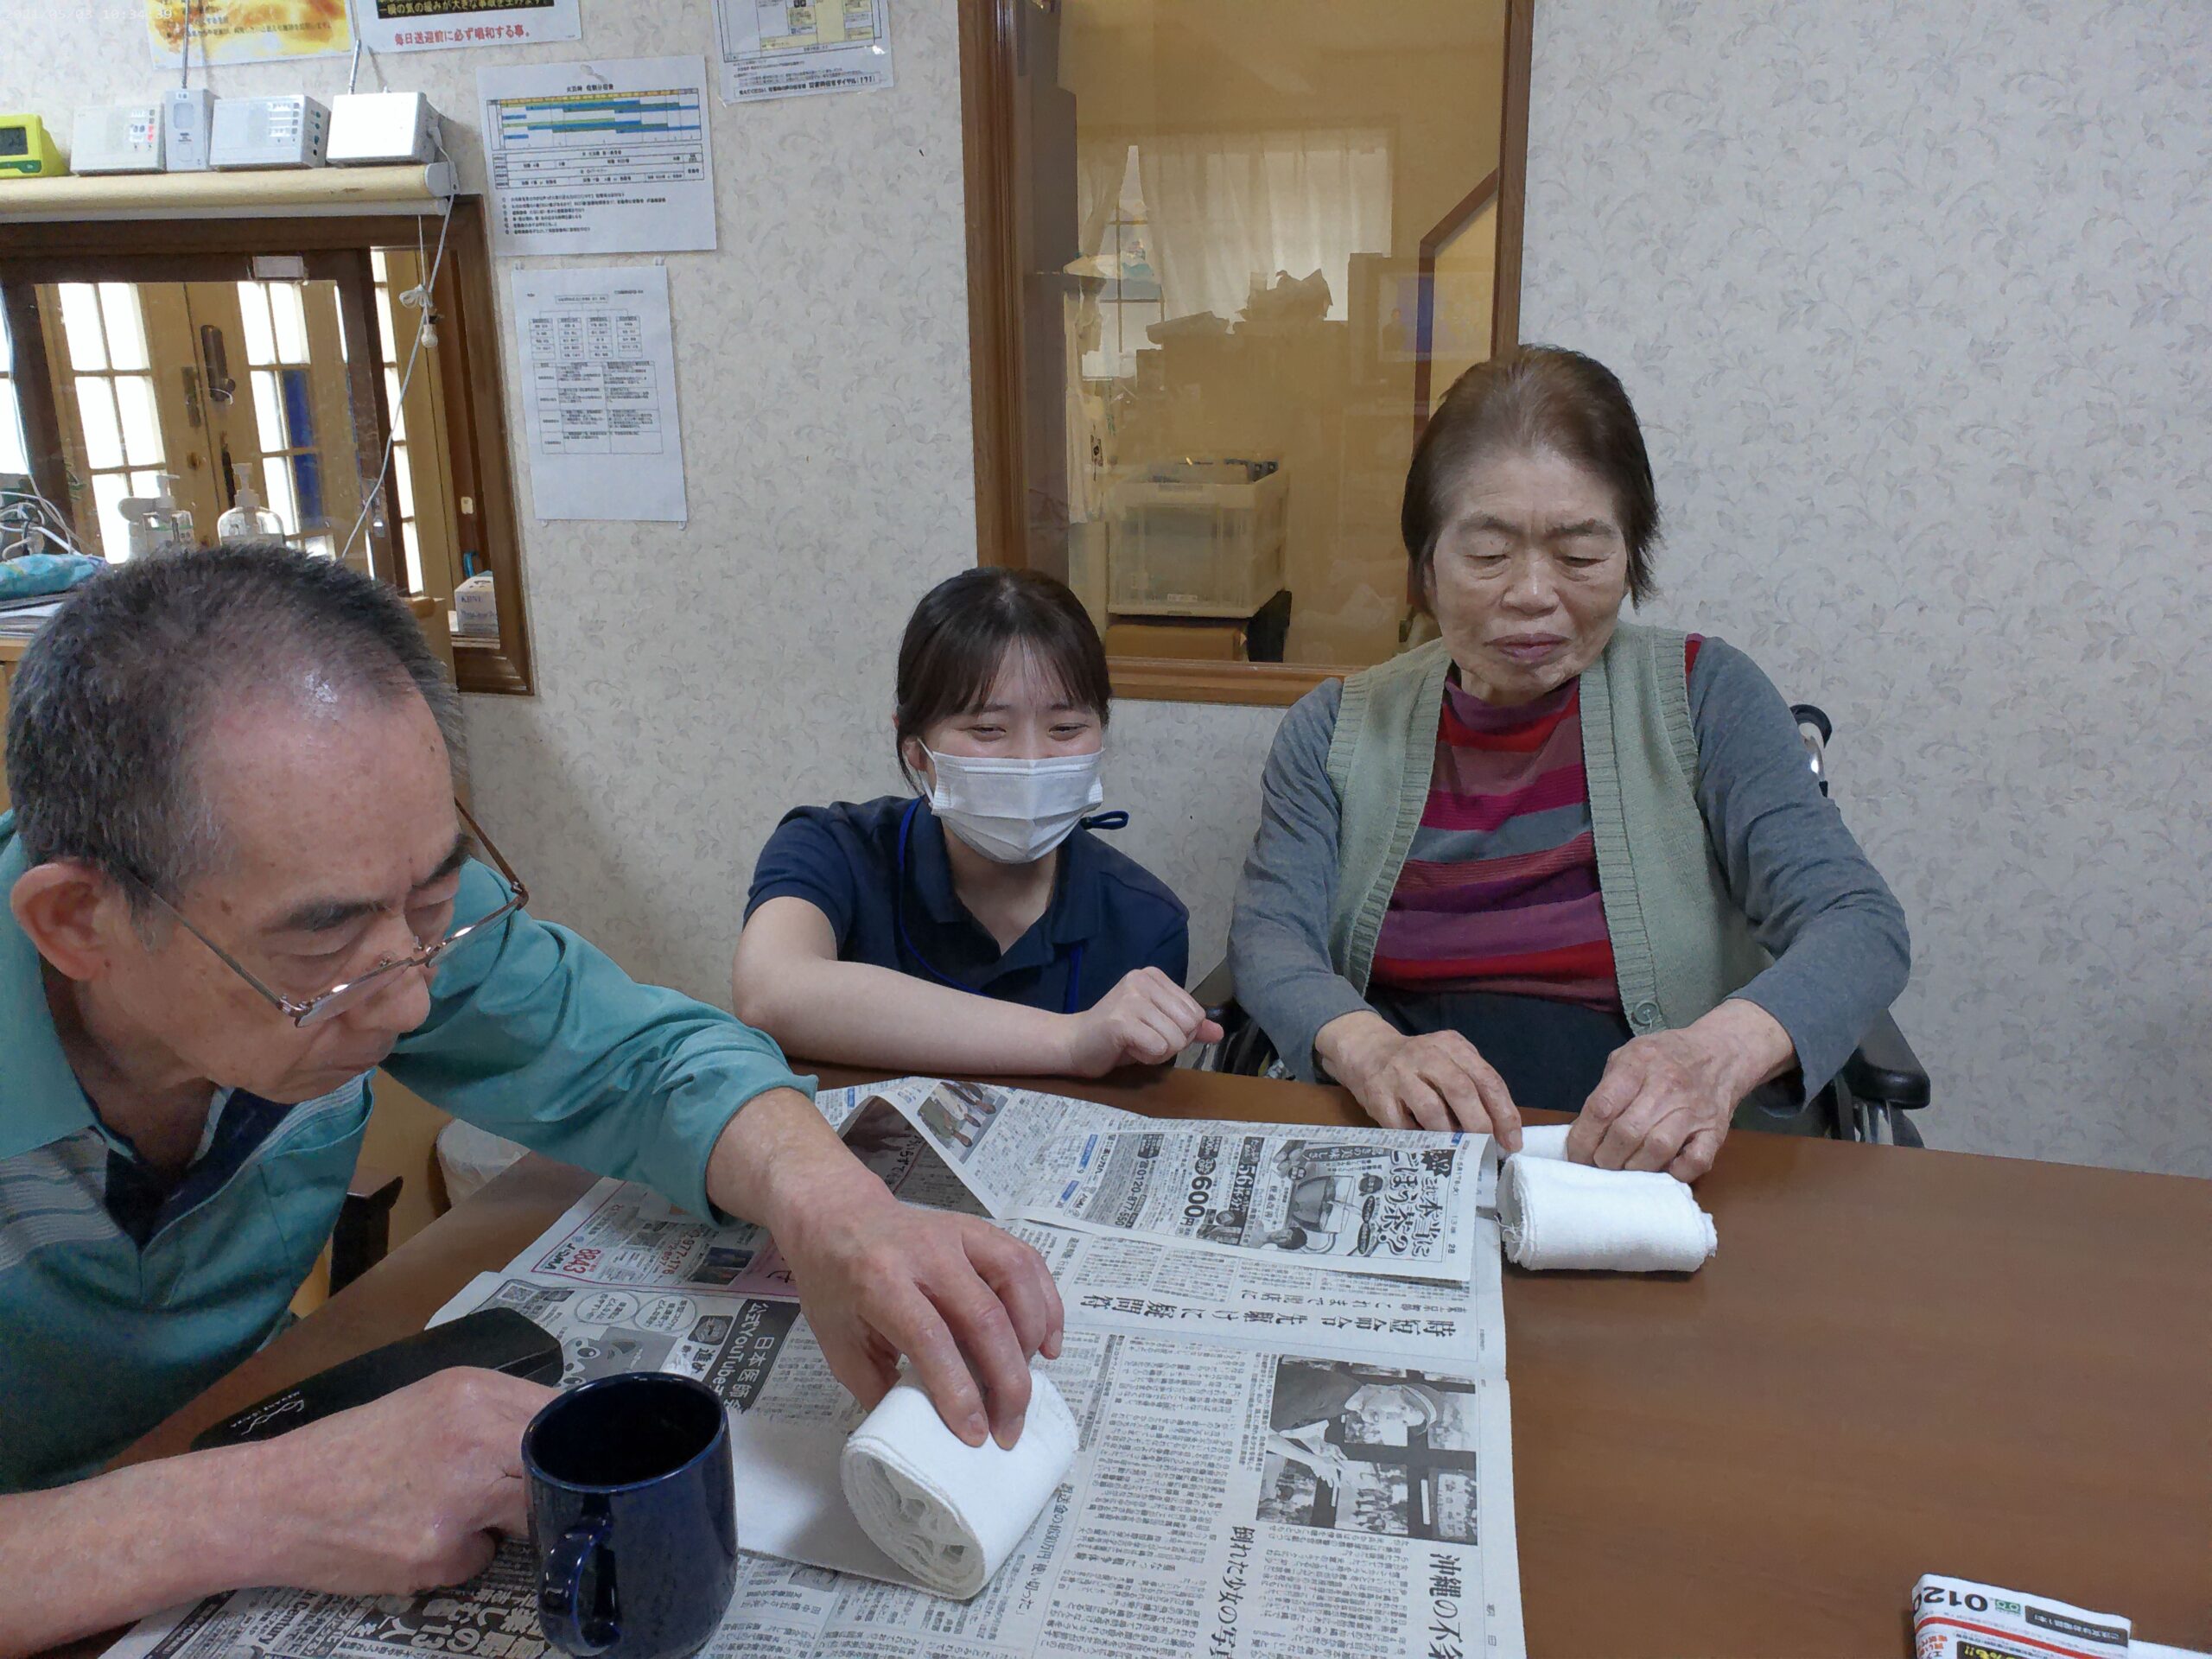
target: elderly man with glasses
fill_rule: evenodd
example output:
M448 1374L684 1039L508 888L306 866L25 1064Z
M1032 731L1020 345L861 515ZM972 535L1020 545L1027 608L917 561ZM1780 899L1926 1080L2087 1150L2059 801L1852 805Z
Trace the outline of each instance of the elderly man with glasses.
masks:
M458 700L397 598L344 567L265 544L121 566L79 590L40 637L17 673L6 750L15 810L0 823L0 1652L28 1649L217 1589L264 1583L388 1594L469 1576L524 1517L518 1436L547 1390L486 1371L454 1371L270 1441L95 1473L103 1463L264 1342L328 1237L359 1147L378 1066L457 1116L569 1162L644 1182L692 1211L756 1219L775 1234L831 1368L864 1402L880 1396L906 1356L963 1439L1013 1441L1028 1402L1027 1356L1058 1347L1061 1304L1036 1253L982 1221L901 1205L832 1135L772 1042L717 1009L632 981L580 937L530 915L522 883L453 798Z

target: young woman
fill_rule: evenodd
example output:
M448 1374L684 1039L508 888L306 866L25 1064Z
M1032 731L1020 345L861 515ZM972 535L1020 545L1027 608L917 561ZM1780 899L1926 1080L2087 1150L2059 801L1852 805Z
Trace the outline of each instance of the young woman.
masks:
M1220 1033L1186 991L1187 911L1164 883L1094 836L1090 826L1125 823L1126 814L1089 817L1103 798L1098 779L1110 693L1103 648L1090 620L1063 583L1032 572L978 568L944 582L923 598L909 622L898 658L894 728L899 761L916 795L797 809L781 822L758 860L732 976L735 1012L804 1059L934 1071L1096 1076L1122 1065L1158 1063Z

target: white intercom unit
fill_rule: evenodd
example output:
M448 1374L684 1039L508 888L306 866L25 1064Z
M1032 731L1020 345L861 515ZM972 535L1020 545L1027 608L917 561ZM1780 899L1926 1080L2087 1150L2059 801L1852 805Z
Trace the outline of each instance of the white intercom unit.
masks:
M73 170L79 175L147 173L161 171L162 164L162 109L158 103L94 106L76 111L70 156Z
M311 168L323 166L329 130L329 112L322 104L301 93L271 97L221 99L216 103L209 162L216 168Z
M331 166L425 164L431 162L439 142L438 116L426 98L418 92L341 93L333 101L327 160Z
M199 171L209 168L209 149L214 102L213 93L205 88L173 88L163 93L163 168L168 171Z

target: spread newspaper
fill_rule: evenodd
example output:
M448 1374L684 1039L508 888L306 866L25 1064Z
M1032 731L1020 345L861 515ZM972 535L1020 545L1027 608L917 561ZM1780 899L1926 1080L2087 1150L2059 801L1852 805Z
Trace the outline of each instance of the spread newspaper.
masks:
M601 1180L503 1271L479 1275L436 1318L500 1304L523 1312L562 1341L567 1383L628 1370L673 1370L704 1380L732 1408L743 1573L709 1659L1504 1659L1523 1654L1498 1252L1484 1137L1288 1126L1166 1123L1071 1098L987 1085L910 1078L822 1095L823 1116L905 1200L993 1217L1046 1255L1068 1310L1063 1354L1047 1364L1082 1430L1077 1461L1020 1548L974 1601L951 1602L907 1584L859 1531L838 1495L836 1454L863 1414L830 1375L772 1241L754 1227L703 1223L634 1185ZM512 1542L470 1584L422 1596L360 1600L273 1589L232 1592L148 1620L111 1651L112 1658L391 1659L428 1652L531 1658L551 1652L539 1631L528 1548Z

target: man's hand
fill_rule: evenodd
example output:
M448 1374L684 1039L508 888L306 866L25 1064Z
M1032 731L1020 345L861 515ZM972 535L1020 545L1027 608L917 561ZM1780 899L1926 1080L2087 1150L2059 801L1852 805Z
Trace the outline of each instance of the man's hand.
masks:
M1748 1001L1732 999L1688 1027L1634 1038L1610 1056L1600 1080L1569 1131L1567 1146L1569 1159L1605 1168L1663 1171L1687 1183L1708 1172L1726 1135L1736 1105L1754 1088L1786 1071L1795 1059L1795 1048L1785 1030L1764 1010Z
M521 1461L522 1431L556 1390L491 1370L457 1369L438 1373L370 1404L345 1411L245 1451L251 1459L248 1476L271 1517L265 1537L277 1560L266 1573L238 1581L277 1583L348 1595L404 1594L469 1579L492 1561L498 1533L521 1535L527 1528L527 1497Z
M1375 1121L1385 1128L1486 1132L1494 1135L1505 1153L1520 1149L1521 1116L1503 1079L1461 1033L1447 1031L1408 1037L1372 1011L1359 1011L1332 1020L1318 1033L1314 1048L1330 1073L1344 1085Z
M981 1218L921 1209L898 1202L874 1175L855 1165L855 1175L804 1217L775 1230L778 1243L792 1267L804 1311L834 1375L867 1408L877 1404L897 1379L899 1356L908 1357L948 1427L969 1445L982 1445L988 1432L1007 1448L1019 1439L1031 1395L1030 1356L1058 1356L1065 1314L1052 1277L1036 1250Z
M708 1191L719 1209L766 1225L792 1268L801 1303L835 1376L865 1406L874 1407L895 1381L899 1356L909 1358L948 1427L969 1444L980 1446L988 1432L1009 1448L1018 1439L1030 1397L1029 1357L1058 1355L1065 1313L1049 1271L1036 1251L981 1219L904 1205L832 1133L812 1102L791 1089L761 1093L733 1118L715 1146L708 1173Z
M1058 1070L1077 1077L1099 1077L1125 1064L1154 1065L1170 1062L1192 1042L1220 1040L1222 1027L1207 1018L1205 1008L1186 991L1155 966L1130 971L1090 1010L1066 1017L1066 1047Z
M554 1391L490 1371L454 1370L271 1440L144 1462L64 1486L0 1497L0 1656L27 1654L238 1586L290 1586L349 1594L404 1594L470 1578L491 1560L496 1532L521 1532L527 1524L519 1445L524 1427Z

